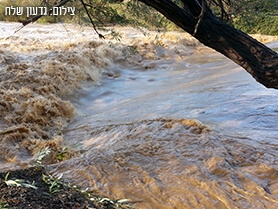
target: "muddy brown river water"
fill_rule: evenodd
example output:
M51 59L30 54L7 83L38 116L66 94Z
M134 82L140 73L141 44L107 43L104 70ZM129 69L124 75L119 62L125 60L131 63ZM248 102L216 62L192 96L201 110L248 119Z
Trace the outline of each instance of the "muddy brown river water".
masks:
M1 22L0 27L1 32L0 39L1 50L0 59L1 131L0 166L2 170L28 167L34 160L34 154L48 145L55 152L65 145L72 146L79 144L80 153L67 160L48 165L48 170L54 175L63 174L63 178L83 187L115 199L130 199L139 209L228 208L278 208L278 126L278 90L267 89L258 83L245 71L221 55L203 46L186 34L178 32L161 33L145 31L145 35L140 31L129 28L116 28L121 34L121 42L112 39L107 30L102 33L106 34L106 40L98 40L92 29L73 25L31 25L14 34L17 24ZM277 37L256 36L261 40L268 41L271 48L278 50Z

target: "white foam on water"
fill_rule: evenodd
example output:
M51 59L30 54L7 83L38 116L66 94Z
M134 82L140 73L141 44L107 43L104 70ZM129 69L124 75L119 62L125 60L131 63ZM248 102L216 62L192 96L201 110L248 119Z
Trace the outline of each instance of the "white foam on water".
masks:
M48 146L54 151L48 162L55 162L55 156L64 146L81 143L80 152L76 153L68 160L48 166L49 171L55 175L60 175L78 185L115 199L131 199L137 208L169 209L180 208L277 208L278 183L277 156L277 94L275 90L266 89L256 82L243 70L222 56L203 46L187 34L175 32L161 33L146 31L146 35L132 28L115 28L122 33L122 42L112 40L108 32L103 31L107 40L99 40L92 29L73 25L66 25L67 31L62 24L48 25L32 24L15 34L11 33L18 26L13 23L1 23L0 28L3 32L0 36L1 53L0 58L0 82L1 140L0 157L2 169L25 167L31 164L30 158L41 149Z

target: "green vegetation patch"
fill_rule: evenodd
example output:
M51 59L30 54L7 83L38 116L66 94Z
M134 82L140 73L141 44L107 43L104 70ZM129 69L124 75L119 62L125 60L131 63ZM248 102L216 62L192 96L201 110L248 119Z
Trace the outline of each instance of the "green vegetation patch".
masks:
M233 3L229 9L229 10L232 15L232 24L237 28L247 33L255 33L269 35L278 35L278 4L277 0L241 0Z
M59 208L68 209L124 209L133 208L126 199L115 201L105 197L98 196L90 192L82 190L80 188L71 185L62 181L61 176L57 178L52 176L42 167L32 167L27 169L8 172L4 173L0 173L0 209L39 209Z
M55 177L48 173L42 163L44 158L52 152L48 147L39 152L36 156L34 167L7 172L0 173L0 209L39 209L59 208L68 209L128 209L133 208L128 199L112 200L106 197L99 196L90 191L84 190L62 180L62 175Z

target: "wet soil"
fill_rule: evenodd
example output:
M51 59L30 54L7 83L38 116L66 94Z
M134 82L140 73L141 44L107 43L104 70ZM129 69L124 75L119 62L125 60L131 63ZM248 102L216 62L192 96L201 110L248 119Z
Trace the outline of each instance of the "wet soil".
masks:
M38 167L31 167L31 168L3 173L0 173L0 208L3 209L5 208L22 209L26 208L31 209L62 209L85 209L89 208L100 209L128 208L128 206L120 205L107 198L100 201L100 197L96 198L97 196L94 198L87 193L82 192L77 188L68 184L62 182L56 178L53 178L52 185L50 182L46 182L45 178L52 178L47 172L44 168ZM6 185L9 180L19 181L20 180L24 181L27 185L27 186L16 186ZM33 185L37 188L29 188L28 189L28 185ZM58 183L58 186L55 184Z

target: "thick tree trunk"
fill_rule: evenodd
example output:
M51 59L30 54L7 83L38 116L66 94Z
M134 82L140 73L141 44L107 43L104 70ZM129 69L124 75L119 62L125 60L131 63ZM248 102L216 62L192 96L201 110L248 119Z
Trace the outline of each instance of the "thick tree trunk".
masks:
M236 29L220 20L212 14L211 10L207 6L205 13L198 26L197 31L194 35L195 28L198 22L198 16L200 15L202 8L199 0L181 0L184 4L184 9L178 6L170 0L139 0L142 2L152 7L161 13L167 18L192 35L202 43L207 46L221 53L242 67L254 77L260 83L269 88L274 88L278 89L278 54L272 50L241 31Z

